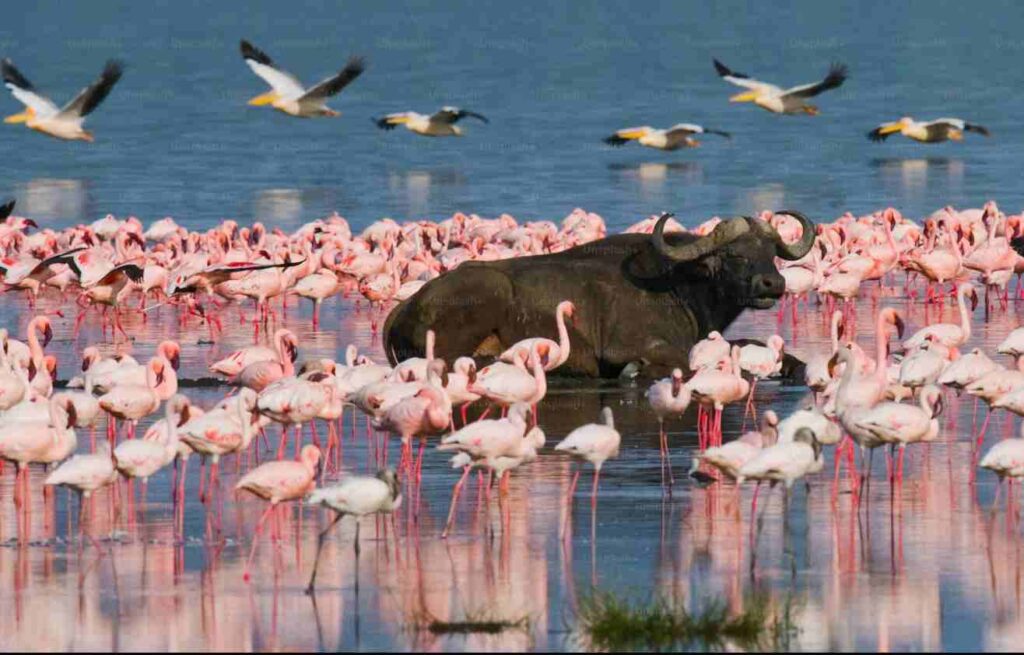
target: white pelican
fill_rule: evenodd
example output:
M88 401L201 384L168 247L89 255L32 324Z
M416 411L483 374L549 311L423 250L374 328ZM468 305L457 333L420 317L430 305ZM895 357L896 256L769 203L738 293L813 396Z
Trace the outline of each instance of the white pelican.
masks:
M903 117L897 121L881 124L866 135L871 141L880 142L897 132L908 138L924 143L937 143L949 140L958 141L962 140L964 131L976 132L987 137L991 134L988 129L982 126L968 123L958 118L941 118L926 122L919 122L910 117Z
M242 56L253 72L270 85L272 90L250 100L248 104L255 106L269 105L282 112L296 117L339 116L340 113L327 107L325 103L326 99L337 94L344 88L362 74L365 69L365 61L360 57L352 57L340 72L307 89L293 75L276 67L270 57L247 41L242 39L240 46Z
M404 112L388 114L374 121L379 128L390 131L399 125L403 125L412 132L425 136L462 136L462 130L454 124L464 117L473 117L485 123L489 122L487 118L478 113L450 106L445 106L430 116L413 112Z
M748 91L730 97L730 102L751 102L771 112L790 114L804 113L816 116L819 112L817 107L805 103L806 99L842 85L847 76L847 68L840 64L832 64L827 75L822 81L798 86L787 89L782 89L774 85L754 80L743 74L731 70L715 58L714 65L719 75L725 80L735 85L748 89Z
M612 135L604 139L605 143L615 146L621 146L632 140L636 140L641 146L667 151L672 151L682 148L697 148L701 143L691 136L697 134L715 134L731 139L731 133L705 128L699 125L686 123L679 123L667 129L657 129L647 126L628 128L618 130Z
M4 123L25 123L27 127L60 139L94 141L93 135L82 128L84 118L102 102L122 75L123 66L115 60L109 60L99 78L83 90L62 108L58 108L49 98L38 93L29 80L15 67L10 59L4 59L0 65L5 84L17 100L26 106L25 111L5 118Z

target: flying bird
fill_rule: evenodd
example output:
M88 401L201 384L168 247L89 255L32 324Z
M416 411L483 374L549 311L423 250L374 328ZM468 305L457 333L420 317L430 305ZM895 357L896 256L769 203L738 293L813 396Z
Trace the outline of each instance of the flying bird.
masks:
M816 116L819 112L818 107L805 103L806 99L816 96L825 91L841 87L847 76L847 67L841 64L833 64L823 80L786 89L750 78L744 74L731 70L715 58L714 65L719 75L729 83L748 89L748 91L730 97L730 102L753 102L760 107L773 113L795 114L802 113Z
M94 141L93 135L82 127L84 118L99 106L123 74L123 65L114 59L107 62L99 78L83 90L61 109L52 100L38 92L29 80L16 67L8 57L0 63L4 83L18 101L25 105L25 111L5 118L4 123L25 123L27 127L60 139Z
M300 81L291 74L277 67L270 57L247 41L242 39L240 46L242 56L253 72L270 85L272 90L251 99L248 104L255 106L269 105L281 112L298 117L339 116L340 113L327 107L326 100L340 92L363 73L365 69L365 60L361 57L351 57L343 69L336 74L307 89L303 87Z
M604 142L613 146L620 146L635 140L639 145L666 151L672 151L682 148L697 148L701 143L692 137L697 134L715 134L731 139L731 133L707 128L694 124L680 123L666 129L657 129L647 126L620 129L610 136L605 138Z
M425 136L462 136L462 130L456 124L461 118L472 117L489 124L488 119L479 113L450 106L445 106L430 116L413 112L392 113L373 120L379 128L386 130L392 130L399 125L403 125L412 132Z
M882 142L895 133L899 133L908 138L923 143L940 143L948 140L962 141L964 132L975 132L987 137L991 135L988 129L980 125L968 123L960 118L941 118L926 122L917 121L910 117L902 117L897 122L883 123L867 134L869 139L876 142Z

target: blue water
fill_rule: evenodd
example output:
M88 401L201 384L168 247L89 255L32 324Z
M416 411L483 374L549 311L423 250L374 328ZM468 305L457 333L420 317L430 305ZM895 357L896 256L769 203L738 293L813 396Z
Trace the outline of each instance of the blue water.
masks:
M58 225L95 219L108 212L151 220L169 215L194 228L227 217L293 226L336 210L359 226L380 217L443 218L457 210L493 215L506 211L522 219L560 218L578 205L602 214L613 228L667 208L694 222L716 214L791 206L821 218L892 204L915 216L948 203L966 207L993 198L1014 212L1024 203L1017 175L1024 161L1024 135L1014 120L1022 101L1023 10L1014 2L713 3L293 2L43 2L9 4L0 23L0 50L60 105L96 76L106 58L120 57L128 64L124 78L86 124L98 137L94 144L58 142L16 125L1 125L0 193L18 198L22 213ZM342 117L302 121L244 103L266 89L238 55L238 38L248 38L308 84L340 68L351 53L367 56L369 71L330 103ZM820 79L832 60L848 64L851 77L843 88L816 98L821 116L779 116L726 100L736 90L716 77L711 57L753 76L785 86ZM863 138L869 128L905 114L923 118L959 116L991 128L993 137L929 146L894 138L880 145ZM640 124L667 126L684 120L733 132L731 142L709 135L700 149L670 153L600 143L613 129ZM491 118L489 126L467 119L463 139L426 139L402 130L382 133L369 118L393 110L432 111L445 103L471 108ZM20 105L3 91L0 108L5 115L20 111Z

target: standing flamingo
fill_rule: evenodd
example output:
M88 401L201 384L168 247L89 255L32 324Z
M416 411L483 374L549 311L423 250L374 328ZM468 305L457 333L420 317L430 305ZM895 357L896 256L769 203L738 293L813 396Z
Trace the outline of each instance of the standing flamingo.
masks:
M236 491L245 490L264 500L269 501L270 505L262 514L257 524L250 552L246 562L243 578L247 582L250 578L250 569L265 521L281 502L299 500L315 488L315 478L316 470L321 458L321 451L315 445L305 445L302 450L298 461L274 461L264 463L252 470L240 479L235 487Z
M674 368L669 378L665 378L655 382L646 392L646 398L657 418L659 426L659 434L662 463L662 482L664 486L666 466L670 486L674 484L670 455L664 424L665 418L672 415L681 416L689 406L691 399L691 389L683 384L683 374L681 369Z

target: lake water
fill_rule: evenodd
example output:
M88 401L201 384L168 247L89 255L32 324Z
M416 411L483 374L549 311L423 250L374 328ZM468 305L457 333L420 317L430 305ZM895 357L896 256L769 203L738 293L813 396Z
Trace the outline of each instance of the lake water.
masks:
M695 413L669 425L677 484L670 499L661 494L657 425L638 387L553 388L539 408L549 447L609 404L624 438L621 454L605 466L596 511L589 504L590 471L584 472L571 514L570 539L560 540L572 467L550 451L513 475L509 498L511 530L502 532L497 502L485 503L472 476L460 503L455 530L447 540L439 538L457 472L449 469L445 455L428 448L418 505L409 491L394 524L366 519L363 524L359 598L355 592L354 525L346 518L327 540L315 604L303 594L319 530L330 518L326 511L290 509L281 542L261 541L251 584L243 581L244 558L263 503L230 492L238 474L233 457L222 463L222 503L200 504L197 459L190 465L183 539L175 535L169 498L170 470L156 474L134 524L114 515L111 494L99 492L91 525L102 546L78 552L75 501L61 490L52 506L43 506L41 470L32 472L31 542L19 548L10 466L0 481L0 602L10 610L0 628L0 649L74 650L512 649L573 650L587 645L577 630L576 609L596 593L612 592L637 600L661 599L692 610L717 601L738 612L760 595L778 612L788 607L796 628L787 646L795 650L1013 649L1024 632L1019 488L1012 508L990 512L995 486L994 475L971 476L971 440L985 412L949 393L939 441L909 448L905 485L892 494L877 460L872 485L858 507L846 472L835 485L831 456L807 492L798 484L784 514L782 493L760 496L765 518L759 535L750 519L751 489L719 484L702 490L683 478L697 444ZM137 356L147 356L163 338L181 339L183 391L204 408L213 405L228 388L195 386L209 362L251 341L251 325L236 325L236 310L224 312L228 335L216 346L202 342L206 328L191 322L179 330L173 309L152 311L147 324L134 316L125 319ZM299 334L302 359L337 355L350 341L382 358L370 335L369 317L346 302L325 307L323 332L310 332L308 307L290 308L285 323ZM381 437L368 439L363 418L345 414L342 470L347 473L375 470ZM427 620L457 621L479 616L515 621L526 618L525 627L496 635L440 636L421 628ZM59 356L61 378L75 374L80 348L103 339L94 325L74 339L71 318L55 319L56 337L49 350ZM795 332L787 319L782 328L788 350L801 357L828 346L824 312L811 312ZM785 415L805 399L803 389L765 383L758 386L757 405ZM973 343L990 351L1017 322L1014 307L976 328ZM910 328L956 317L952 306L928 314L899 295L881 301L905 310ZM729 335L761 335L777 328L774 310L744 314ZM988 446L1017 430L1009 416L997 416L988 428ZM867 298L860 307L861 343L869 349L871 315L877 303ZM9 326L23 329L27 313L8 295ZM742 431L739 407L725 414L726 440ZM389 461L398 462L398 440L391 439ZM88 431L79 429L80 449L87 448ZM46 299L40 310L58 306Z
M46 0L8 7L0 32L0 51L60 104L97 75L107 57L121 57L128 65L124 78L86 124L98 137L94 144L57 142L19 126L2 125L5 156L0 163L0 193L18 198L23 213L57 224L92 220L109 212L151 220L169 215L192 228L226 217L292 226L336 210L358 226L386 215L399 219L443 218L458 210L492 216L506 211L521 219L561 218L577 205L599 213L615 228L669 208L691 223L714 215L790 206L820 218L892 204L915 216L948 203L964 206L995 199L1014 212L1024 203L1017 173L1024 164L1024 136L1014 116L1024 94L1022 9L1014 2L980 2L965 11L959 2L748 3L502 2L204 2L190 1L68 3ZM308 84L323 78L356 53L367 56L368 71L331 103L344 114L337 119L299 120L244 103L266 89L238 54L238 39L247 37ZM735 88L716 77L712 56L756 78L788 86L820 79L833 59L848 64L851 77L842 88L816 98L821 116L775 116L752 106L727 103ZM871 127L907 114L923 119L955 115L991 128L991 139L969 134L964 142L927 146L896 138L877 145L864 138ZM637 147L611 148L600 141L615 129L633 125L667 126L679 122L695 122L734 133L732 141L709 135L700 149L665 153ZM402 130L380 132L369 118L406 109L429 113L446 103L471 108L492 119L489 126L466 119L464 139L427 139ZM5 91L0 107L6 116L21 108Z

